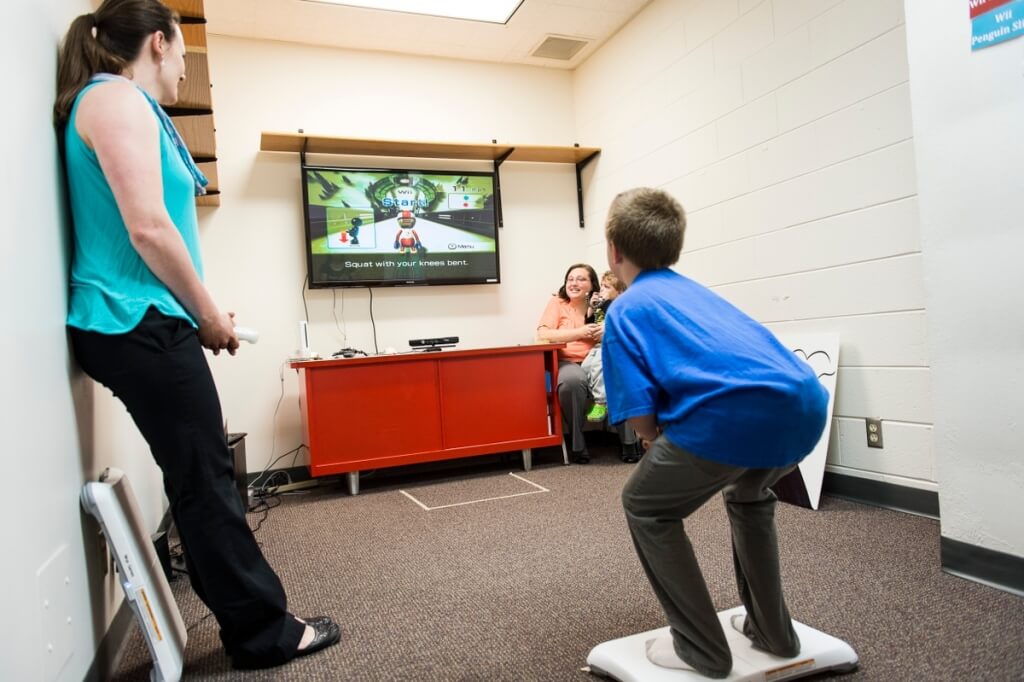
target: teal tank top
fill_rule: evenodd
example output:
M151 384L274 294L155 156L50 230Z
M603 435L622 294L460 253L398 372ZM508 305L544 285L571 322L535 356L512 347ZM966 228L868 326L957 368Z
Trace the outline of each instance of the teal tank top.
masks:
M93 83L82 89L73 106L64 134L66 168L74 235L74 245L71 268L68 325L79 329L107 334L126 333L135 328L151 305L169 317L181 318L196 326L195 320L162 282L153 274L134 248L110 187L101 169L95 152L85 144L76 129L77 108L85 92L104 83ZM180 232L200 279L203 275L195 203L195 182L170 137L159 124L161 168L164 203L170 218Z

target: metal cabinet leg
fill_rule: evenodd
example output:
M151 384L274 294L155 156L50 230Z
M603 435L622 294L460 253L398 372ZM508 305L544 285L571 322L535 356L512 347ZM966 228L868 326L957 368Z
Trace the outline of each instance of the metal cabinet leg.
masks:
M522 457L523 469L528 472L532 469L532 449L522 449Z
M359 494L359 472L356 471L346 473L347 478L349 493L354 496Z
M563 438L561 446L563 454L563 461L565 465L569 465L569 457L567 448Z

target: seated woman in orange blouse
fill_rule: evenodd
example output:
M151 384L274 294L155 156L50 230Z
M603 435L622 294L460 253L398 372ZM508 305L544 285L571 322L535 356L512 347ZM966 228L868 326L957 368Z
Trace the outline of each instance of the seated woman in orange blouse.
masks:
M544 342L565 343L566 347L559 352L558 384L557 389L562 415L563 436L570 448L572 461L582 464L589 463L590 457L583 435L587 412L592 400L586 376L580 365L589 351L603 336L603 324L586 324L590 295L599 289L598 275L591 266L581 263L572 265L567 271L562 285L557 294L551 297L538 323L536 338ZM635 435L624 423L619 430L623 460L633 462L639 458Z

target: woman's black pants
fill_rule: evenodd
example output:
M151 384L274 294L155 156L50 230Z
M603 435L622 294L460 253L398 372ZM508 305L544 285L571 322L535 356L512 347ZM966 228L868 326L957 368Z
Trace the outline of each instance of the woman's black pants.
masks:
M151 308L136 328L127 334L109 335L69 328L75 357L85 373L111 390L125 406L147 442L162 473L172 516L182 540L191 585L219 622L221 640L230 656L267 666L283 663L293 657L304 628L287 610L286 597L281 582L263 556L248 525L235 484L231 456L227 445L218 394L195 329L184 320L168 317Z

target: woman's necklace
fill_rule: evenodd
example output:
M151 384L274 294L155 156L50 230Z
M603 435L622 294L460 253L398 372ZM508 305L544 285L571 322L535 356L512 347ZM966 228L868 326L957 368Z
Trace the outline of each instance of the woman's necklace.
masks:
M586 297L585 297L573 302L574 309L585 319L589 308Z

